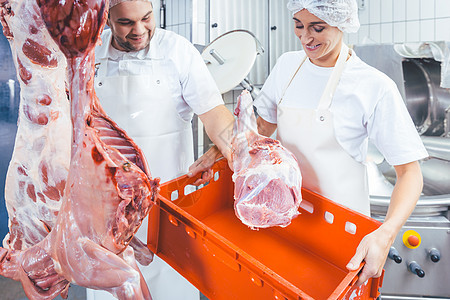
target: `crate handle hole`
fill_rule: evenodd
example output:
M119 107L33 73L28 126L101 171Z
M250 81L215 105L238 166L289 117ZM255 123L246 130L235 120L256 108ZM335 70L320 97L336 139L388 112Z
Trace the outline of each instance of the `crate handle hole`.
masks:
M333 224L334 220L334 215L331 213L327 211L326 211L324 215L325 221L330 224Z
M214 173L214 181L217 181L219 178L219 171L218 171Z
M303 200L302 200L300 204L300 207L306 211L312 214L314 211L314 205L311 203L307 201Z
M179 198L179 194L178 190L174 190L173 192L172 190L171 197L171 201L177 200Z
M349 233L354 235L355 234L356 234L357 227L354 223L347 221L345 224L345 231Z
M184 195L186 196L192 193L197 190L197 187L193 185L186 185L184 188Z

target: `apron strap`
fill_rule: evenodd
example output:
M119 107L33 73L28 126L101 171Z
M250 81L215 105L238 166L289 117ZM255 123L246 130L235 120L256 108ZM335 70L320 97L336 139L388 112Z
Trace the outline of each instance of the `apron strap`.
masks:
M288 84L285 88L280 99L278 103L278 106L282 101L284 96L288 88L291 84L293 80L303 64L306 60L307 56L305 52L305 55L301 61L300 65L299 66L293 75Z
M323 94L319 102L318 110L325 110L329 108L331 104L331 101L338 84L346 62L349 51L349 48L343 43L340 54L331 75ZM293 75L288 84L284 90L280 99L278 105L282 102L284 96L288 88L297 74L307 57L307 55L305 55L296 71Z
M324 91L319 102L318 110L327 110L331 105L332 100L333 96L341 77L349 51L349 48L343 43L338 59L330 77L328 81Z

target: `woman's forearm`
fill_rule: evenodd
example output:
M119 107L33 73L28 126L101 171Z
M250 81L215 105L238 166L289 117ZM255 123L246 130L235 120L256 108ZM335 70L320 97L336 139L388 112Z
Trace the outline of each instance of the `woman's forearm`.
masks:
M382 226L384 230L392 234L394 240L397 234L400 230L413 211L421 194L423 186L423 179L419 163L416 161L404 165L394 166L397 174L397 179L391 198L389 208Z

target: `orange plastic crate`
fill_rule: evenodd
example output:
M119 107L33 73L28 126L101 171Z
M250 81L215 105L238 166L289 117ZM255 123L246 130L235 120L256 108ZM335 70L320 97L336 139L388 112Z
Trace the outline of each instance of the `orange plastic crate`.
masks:
M363 215L359 214L305 189L302 190L303 201L300 209L301 215L295 218L289 226L284 228L276 227L256 231L250 229L235 216L234 206L232 174L225 160L220 160L214 166L215 178L209 184L187 195L185 190L194 188L191 184L197 179L184 176L163 184L156 204L150 211L148 238L148 247L187 279L211 300L254 299L377 299L383 278L371 279L359 288L353 287L358 271L349 272L345 267L353 255L362 237L377 228L380 223Z

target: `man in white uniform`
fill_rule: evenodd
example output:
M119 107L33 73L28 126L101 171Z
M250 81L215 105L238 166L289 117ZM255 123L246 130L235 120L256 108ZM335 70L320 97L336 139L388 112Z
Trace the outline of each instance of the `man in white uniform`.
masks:
M288 7L293 13L295 33L302 43L303 51L287 52L280 57L263 87L255 105L259 114L258 127L260 133L269 136L277 129L277 137L284 146L294 153L299 163L303 179L303 186L343 205L366 215L370 215L370 206L365 162L369 138L396 170L397 178L388 212L383 224L378 229L364 237L347 266L349 270L356 270L362 261L366 262L356 284L360 285L371 277L380 277L389 250L397 234L413 210L422 190L423 181L418 160L427 157L427 153L409 115L398 90L393 81L384 74L362 62L343 42L343 32L355 32L359 28L357 0L289 0Z
M95 90L105 111L117 124L127 132L142 149L148 162L152 176L161 178L162 183L189 172L191 176L199 172L204 171L203 182L212 176L208 170L215 158L222 154L228 159L230 155L228 138L231 134L234 117L224 105L220 94L200 54L188 40L172 32L156 28L152 3L148 0L111 0L108 21L109 30L105 30L101 37L103 44L96 49L96 67ZM150 266L140 267L154 300L199 300L199 291L162 260L155 256ZM198 115L203 124L208 135L216 146L212 148L190 168L194 161L191 121L194 113ZM88 299L114 299L109 293L102 291L88 290ZM145 220L136 235L142 241L147 242L147 220Z

